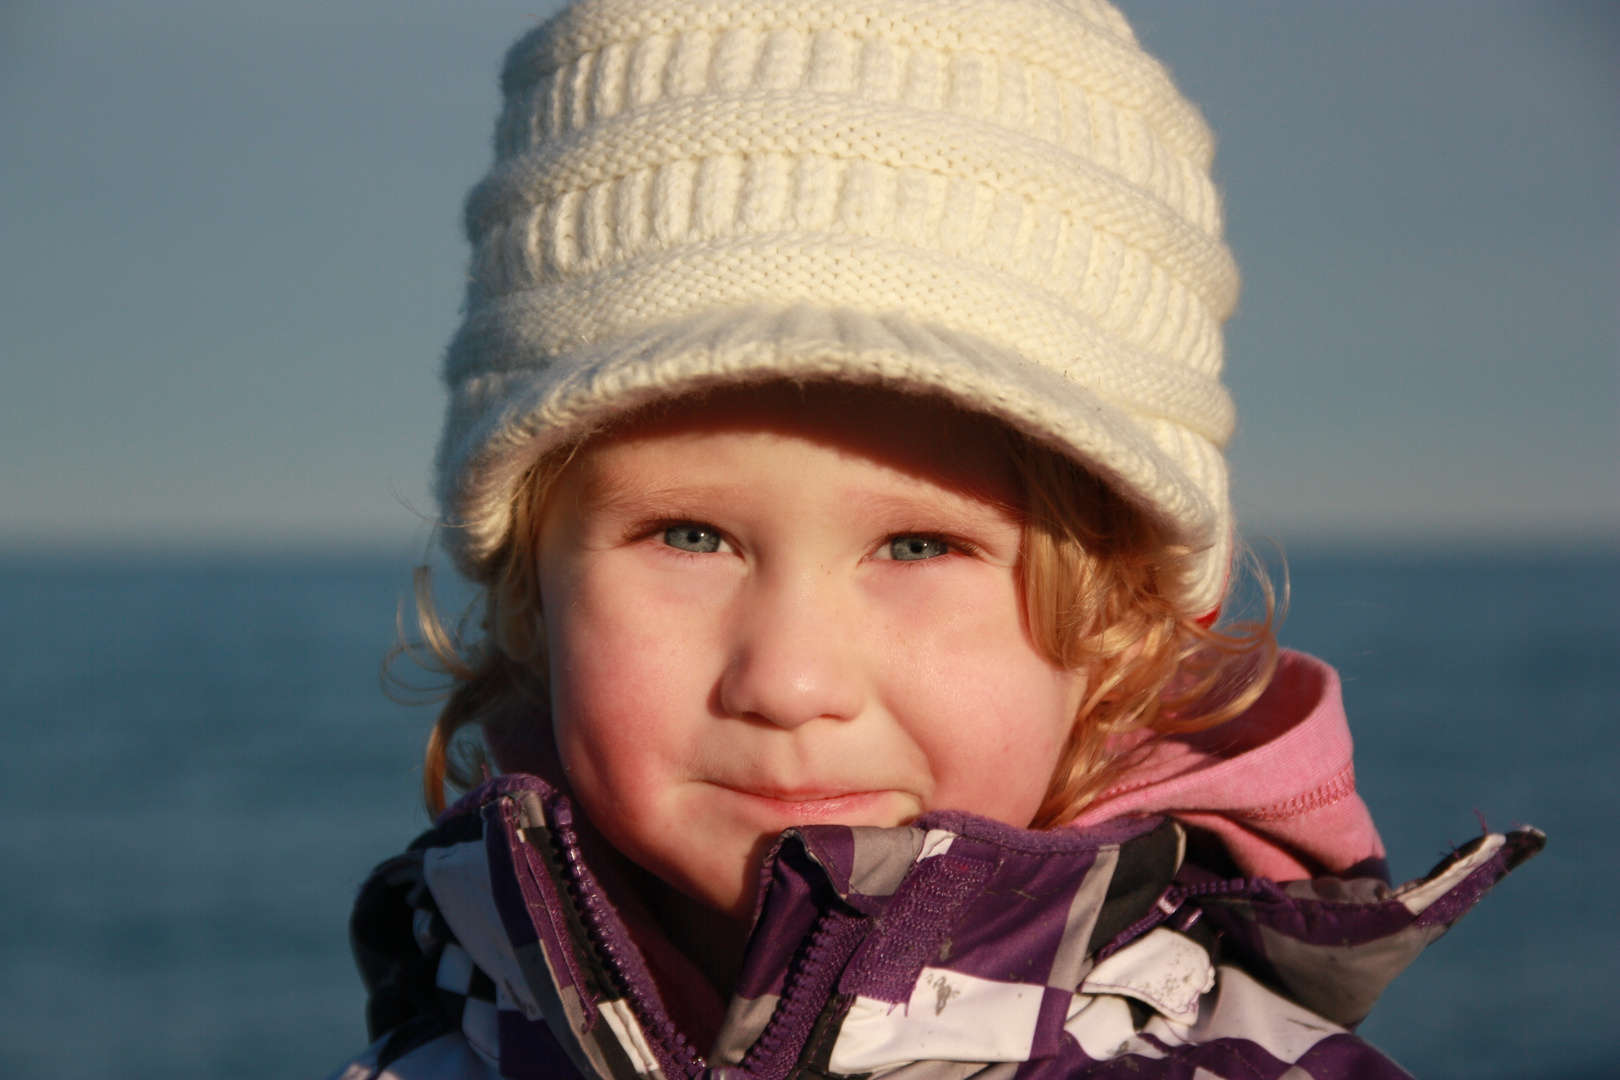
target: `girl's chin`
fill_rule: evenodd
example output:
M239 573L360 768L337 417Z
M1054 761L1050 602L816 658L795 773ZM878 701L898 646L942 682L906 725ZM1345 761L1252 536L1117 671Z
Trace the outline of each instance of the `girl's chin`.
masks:
M906 824L922 812L914 796L890 790L851 792L828 795L777 797L717 785L706 784L686 789L661 817L683 823L678 837L663 836L663 844L641 849L631 857L657 877L711 909L745 921L752 916L763 860L782 831L798 826L826 824L889 827ZM688 841L695 837L704 838L695 851Z

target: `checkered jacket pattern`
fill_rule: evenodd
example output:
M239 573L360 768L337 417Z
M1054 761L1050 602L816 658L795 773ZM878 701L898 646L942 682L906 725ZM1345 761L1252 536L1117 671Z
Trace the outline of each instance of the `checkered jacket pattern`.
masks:
M1184 829L1166 818L1128 818L1090 829L1024 831L961 813L931 813L907 828L804 827L784 832L772 854L742 976L717 1043L702 1054L679 1032L623 922L579 851L569 799L532 777L508 775L467 796L403 855L380 866L362 891L353 922L355 951L369 989L373 1047L336 1075L344 1080L464 1076L580 1080L968 1080L1045 1080L1059 1077L1380 1078L1407 1074L1352 1033L1385 985L1512 868L1541 849L1543 838L1534 828L1484 836L1450 855L1427 876L1396 889L1375 879L1291 881L1219 878L1187 860Z

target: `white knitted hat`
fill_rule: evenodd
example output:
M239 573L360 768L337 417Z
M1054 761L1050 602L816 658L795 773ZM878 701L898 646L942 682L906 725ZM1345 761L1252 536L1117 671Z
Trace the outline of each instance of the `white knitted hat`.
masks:
M1215 607L1223 594L1232 534L1223 447L1233 428L1233 408L1220 380L1223 322L1234 307L1239 277L1224 242L1208 127L1104 0L584 0L521 39L507 56L493 170L469 195L465 225L473 247L465 320L449 347L445 376L452 396L437 467L448 545L466 573L481 580L508 527L513 486L538 455L643 402L719 383L826 378L927 391L996 417L1081 461L1202 555L1185 600L1198 611Z

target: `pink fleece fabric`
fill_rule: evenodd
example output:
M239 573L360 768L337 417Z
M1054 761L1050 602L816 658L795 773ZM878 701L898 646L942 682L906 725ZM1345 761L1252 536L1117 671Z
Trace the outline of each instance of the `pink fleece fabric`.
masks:
M1364 801L1356 794L1351 741L1337 673L1321 660L1284 649L1273 681L1255 705L1234 720L1204 732L1161 738L1150 744L1142 760L1073 823L1081 827L1125 815L1165 814L1218 835L1244 874L1289 880L1354 871L1381 874L1384 849Z

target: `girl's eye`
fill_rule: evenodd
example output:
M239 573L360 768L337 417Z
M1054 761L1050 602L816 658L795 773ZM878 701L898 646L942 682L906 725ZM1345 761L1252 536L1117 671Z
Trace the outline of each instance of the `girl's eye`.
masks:
M890 541L889 546L890 557L895 560L904 561L914 561L930 559L942 556L949 552L949 544L943 539L936 537L910 535L897 537Z
M722 542L721 534L714 529L706 526L689 523L683 523L666 528L663 535L664 542L674 548L691 553L712 553L718 551Z

